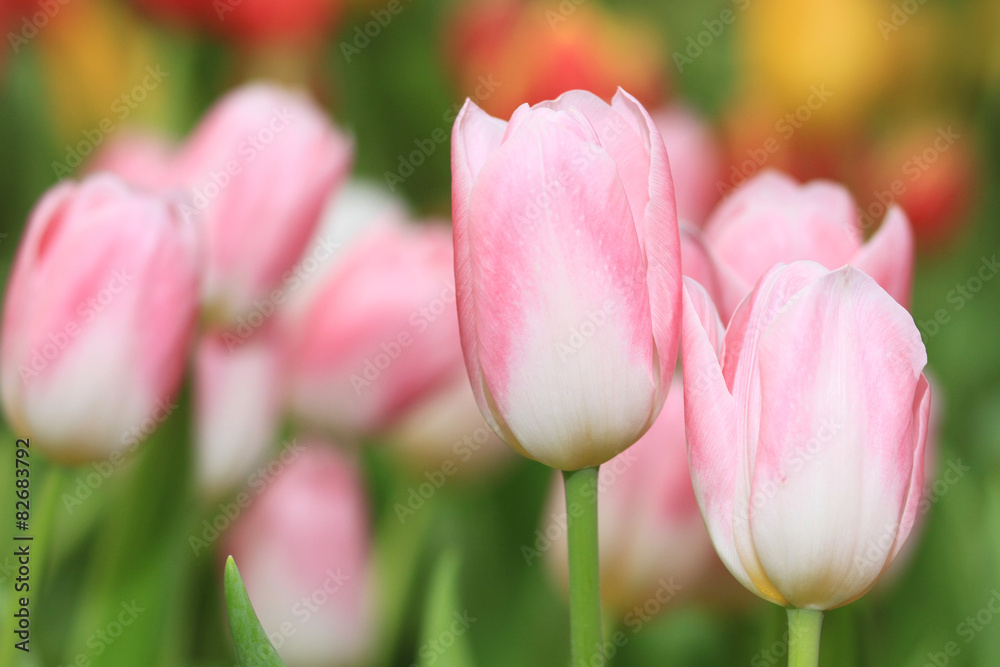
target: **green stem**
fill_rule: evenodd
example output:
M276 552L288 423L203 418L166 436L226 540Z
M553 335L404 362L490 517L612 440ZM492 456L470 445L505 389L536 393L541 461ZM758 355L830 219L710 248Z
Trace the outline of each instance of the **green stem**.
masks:
M823 619L823 612L816 610L788 608L789 667L817 667L819 660L819 652L821 628Z
M564 471L567 515L569 573L570 585L570 620L572 664L576 667L601 667L604 663L601 621L599 574L597 496L598 468L594 467L576 471Z
M50 567L53 563L51 555L52 543L56 536L54 531L55 509L58 503L59 493L67 473L61 466L53 464L46 469L46 473L43 479L43 489L34 523L34 527L36 536L35 557L41 569L40 582L44 585L45 581L50 580L52 575Z

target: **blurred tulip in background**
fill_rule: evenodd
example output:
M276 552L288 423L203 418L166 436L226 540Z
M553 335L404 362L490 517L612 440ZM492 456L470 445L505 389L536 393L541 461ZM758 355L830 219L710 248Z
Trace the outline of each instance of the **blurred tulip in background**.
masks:
M448 387L462 366L455 313L451 239L447 227L433 223L385 225L359 237L325 276L308 307L285 323L290 351L291 410L305 422L349 439L377 433L434 393Z
M280 2L269 0L215 0L208 2L201 0L135 0L137 5L155 16L180 25L209 32L241 43L254 44L317 42L330 32L346 4L343 0L287 0Z
M652 115L660 132L669 156L677 204L677 213L680 220L698 225L702 224L719 198L717 184L722 176L723 157L722 148L712 128L705 119L692 109L677 104L660 109Z
M183 225L174 205L134 191L112 176L95 176L78 184L66 183L50 191L33 211L7 290L2 331L3 403L8 420L53 459L75 463L100 458L136 444L152 431L156 415L168 415L184 370L197 312L197 248L193 233Z
M831 270L849 263L872 276L904 307L909 305L912 282L914 254L912 232L906 216L898 206L890 208L882 224L867 242L863 242L861 221L855 202L847 189L835 183L817 180L801 185L783 174L768 170L744 183L714 210L704 228L704 237L713 257L721 264L721 281L735 281L735 286L725 286L723 290L729 299L718 304L724 321L769 267L776 263L810 259Z
M280 284L285 273L295 265L312 236L329 195L347 176L352 154L351 141L331 124L323 111L301 94L269 86L255 85L241 88L216 103L176 156L174 182L187 188L188 199L183 210L189 221L204 226L207 261L204 296L210 315L229 322L250 310Z
M197 345L194 357L194 382L196 411L194 436L197 461L198 485L204 495L212 499L240 486L254 467L260 464L277 437L282 415L285 381L283 350L272 325L256 330L244 339L238 331L211 331L203 335Z
M356 463L323 441L296 442L279 461L281 468L234 523L225 538L224 551L237 561L256 613L276 649L289 667L311 667L362 664L373 648L374 606L367 492Z

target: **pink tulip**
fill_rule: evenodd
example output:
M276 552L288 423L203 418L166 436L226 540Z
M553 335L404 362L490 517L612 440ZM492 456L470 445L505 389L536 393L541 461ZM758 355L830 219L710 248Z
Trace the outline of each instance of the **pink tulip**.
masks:
M732 574L747 588L768 600L792 607L825 610L843 605L865 594L900 551L910 531L921 496L930 395L923 369L927 355L911 316L870 277L849 265L831 272L813 262L796 262L769 270L734 315L723 337L717 313L699 284L686 281L682 344L689 458L695 491L715 548Z
M718 184L722 178L723 156L721 147L708 124L695 111L680 105L673 105L656 112L653 117L662 137L670 159L677 203L677 213L680 220L699 225L703 223L719 198Z
M100 458L141 441L172 408L170 403L179 386L194 327L197 305L197 259L192 234L182 225L172 207L160 200L136 193L112 176L95 176L77 184L61 184L44 196L32 214L8 284L0 349L4 409L14 428L55 459L75 463Z
M369 518L365 490L357 466L331 447L311 441L289 449L271 465L281 468L236 520L225 538L224 553L232 555L239 567L250 598L261 623L282 659L291 667L362 664L371 647L373 636L373 600L370 582L371 567Z
M286 321L290 359L292 411L309 424L325 428L343 438L380 433L431 395L450 386L462 366L455 301L452 246L449 232L444 225L428 224L420 226L385 225L371 231L355 241L324 278L307 309Z
M220 496L246 480L276 438L280 423L284 375L279 344L270 328L263 328L246 337L234 330L207 332L198 343L195 356L194 377L196 415L195 426L196 469L201 492L210 497Z
M632 446L601 467L599 481L599 555L603 605L623 616L658 592L659 588L666 586L664 607L681 591L688 594L703 586L705 576L717 562L695 498L688 469L684 424L684 405L680 374L676 375L661 413L649 431ZM553 487L542 535L565 526L566 508L562 480ZM566 538L562 533L554 542L548 560L563 581L568 581ZM527 561L534 554L524 552Z
M467 369L479 407L498 434L519 453L558 469L573 470L605 463L633 443L652 425L665 399L674 365L679 335L680 295L680 251L673 191L666 151L657 129L644 107L620 89L610 106L587 92L572 91L551 102L519 107L508 124L488 115L469 100L455 122L452 147L453 208L459 319Z
M204 227L207 261L204 295L209 312L230 323L252 308L278 286L297 262L312 236L330 192L346 177L352 153L350 141L331 125L324 112L302 95L270 86L254 85L238 89L217 103L181 150L175 162L174 181L188 188L188 201L182 210L188 220L199 220Z
M816 181L801 185L779 172L767 170L743 184L715 209L704 228L705 239L715 258L725 269L724 274L731 283L724 291L729 297L717 303L724 319L733 312L742 296L748 293L760 277L775 263L802 260L815 260L830 270L849 264L869 274L905 308L909 304L912 282L914 243L909 223L901 208L892 207L876 233L864 244L856 203L846 189L832 182Z
M325 205L321 220L309 244L291 273L283 282L282 291L288 298L282 305L284 313L294 319L312 307L320 290L343 258L349 256L352 248L372 230L408 224L409 214L404 202L390 193L384 186L360 180L350 179L329 198Z

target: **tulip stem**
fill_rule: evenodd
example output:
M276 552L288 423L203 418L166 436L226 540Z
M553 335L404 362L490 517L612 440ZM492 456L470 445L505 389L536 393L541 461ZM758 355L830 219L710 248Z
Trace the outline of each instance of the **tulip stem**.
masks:
M823 612L816 610L787 608L788 617L789 667L817 667L819 660L819 652L821 628L823 619Z
M600 667L604 665L603 642L601 622L598 544L598 517L597 512L598 466L575 471L564 471L567 515L568 549L570 589L570 622L572 665L582 667Z

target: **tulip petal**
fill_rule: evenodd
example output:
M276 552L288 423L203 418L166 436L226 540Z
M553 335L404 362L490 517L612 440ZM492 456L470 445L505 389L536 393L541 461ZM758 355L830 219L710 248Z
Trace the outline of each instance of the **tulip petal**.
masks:
M650 198L650 154L637 126L631 125L618 109L614 108L592 93L579 90L565 92L556 100L539 104L535 109L578 110L584 114L595 131L602 148L615 162L637 226L641 226L647 204ZM642 229L638 232L642 240Z
M914 253L914 239L908 218L900 207L892 206L879 229L853 257L850 263L874 278L901 305L908 308L912 289Z
M931 414L931 388L927 377L922 375L918 384L914 404L913 418L917 428L916 445L910 483L900 527L886 566L890 565L904 545L918 519L917 511L921 501L926 468L925 456L928 446L928 442L932 419Z
M733 531L734 494L741 453L736 438L737 406L729 392L723 377L718 352L712 338L722 326L709 298L701 285L686 278L683 293L682 344L685 428L687 433L689 464L695 493L713 543L722 561L734 576L752 592L757 589L737 553Z
M467 265L456 266L459 284L471 283L473 313L460 311L464 327L474 326L478 346L465 352L481 365L485 399L496 401L494 416L504 414L507 442L516 448L531 443L530 457L563 470L601 464L636 440L652 422L659 405L655 400L659 379L652 369L654 356L644 262L626 194L611 156L593 144L582 142L576 130L543 115L526 119L485 164L471 194L469 214L477 223L467 229Z
M869 588L885 566L897 534L911 482L917 428L912 417L914 395L926 357L912 318L868 276L848 266L823 276L795 292L758 336L759 404L760 424L756 456L752 462L751 528L753 549L767 576L790 604L799 608L830 609L855 599Z
M750 516L754 499L752 495L752 474L757 453L761 401L758 356L759 339L793 294L827 272L822 266L813 262L796 262L789 265L777 265L767 272L752 293L740 304L727 329L723 361L723 375L736 404L744 408L737 414L735 442L742 448L734 495L733 523L732 528L737 552L756 588L769 598L783 604L783 598L764 572L755 553L750 527Z
M453 134L454 145L453 160L454 187L459 188L467 197L476 178L489 157L499 146L508 123L488 114L475 104L472 100L468 99L456 118Z
M723 357L725 338L725 329L715 307L715 303L706 289L699 283L692 278L685 276L684 282L689 298L709 343L716 354L717 360L720 364Z
M472 100L467 100L455 122L452 135L452 176L453 239L455 259L456 295L462 346L471 383L476 401L488 422L495 430L500 427L492 416L485 399L478 357L474 300L472 296L472 257L469 244L469 200L475 180L490 154L500 145L507 124L485 113Z
M680 243L674 190L667 153L658 129L644 107L620 88L613 100L613 107L637 128L650 157L648 177L648 202L641 218L636 218L647 265L647 278L654 339L657 347L662 377L667 378L672 374L679 342L679 329L676 324L680 309L682 284ZM660 389L664 393L669 389L664 382Z

